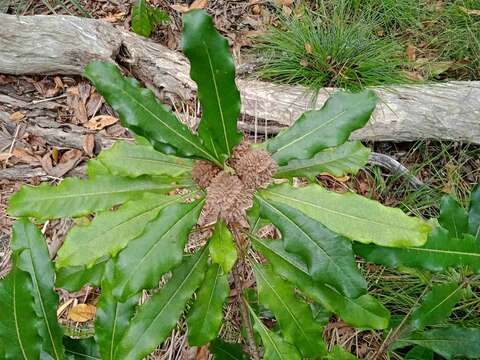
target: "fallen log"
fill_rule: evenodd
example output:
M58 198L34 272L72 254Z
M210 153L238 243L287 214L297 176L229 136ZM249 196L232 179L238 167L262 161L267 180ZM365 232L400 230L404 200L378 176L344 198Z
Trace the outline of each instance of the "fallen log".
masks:
M0 14L0 73L13 74L81 74L82 68L93 59L98 59L126 65L133 75L140 79L161 98L186 100L195 97L195 85L190 79L188 61L180 54L165 47L115 27L108 23L97 20L66 16L35 16L29 17ZM381 141L411 141L421 139L438 139L459 141L480 144L480 81L465 82L455 81L447 83L388 87L374 89L380 99L378 106L368 125L352 134L354 139ZM241 92L243 120L256 121L261 127L265 124L290 126L304 110L319 108L335 89L322 89L314 102L305 87L279 85L248 79L238 79L237 83Z

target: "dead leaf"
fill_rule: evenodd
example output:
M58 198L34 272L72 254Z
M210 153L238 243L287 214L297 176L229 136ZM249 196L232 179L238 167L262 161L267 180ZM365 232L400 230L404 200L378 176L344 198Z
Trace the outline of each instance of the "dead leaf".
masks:
M347 175L341 177L337 177L327 172L323 172L318 175L322 176L326 176L331 178L339 182L345 183L346 182L351 178Z
M299 63L300 63L301 66L306 67L308 66L308 61L305 59L301 59Z
M74 306L69 310L68 315L68 319L78 322L86 322L95 318L96 311L96 307L92 305L88 304L79 304L75 306Z
M459 7L460 9L467 14L470 15L480 16L480 10L474 9L470 9L460 6Z
M83 149L88 156L92 157L94 154L95 137L94 134L86 134L84 138L83 145Z
M40 162L43 168L48 175L60 178L71 170L81 161L83 152L77 149L76 149L72 149L65 152L61 157L57 165L53 167L52 156L51 152L43 156Z
M10 120L14 122L18 122L25 118L25 114L19 111L10 114Z
M0 153L0 161L5 161L9 159L12 155L12 154L8 152L3 152L5 153Z
M289 6L293 4L294 2L294 0L276 0L276 3L281 6Z
M415 47L411 44L408 44L406 50L407 57L409 61L415 61L416 57L416 51Z
M74 117L73 122L77 124L82 124L88 121L87 111L85 103L82 99L82 96L86 100L86 90L85 86L80 87L80 85L68 88L67 93L67 103L70 109L74 112Z
M188 12L190 9L189 7L185 5L176 4L174 5L170 5L171 8L176 11L182 13Z
M22 162L28 164L34 163L38 163L40 159L36 157L30 150L22 148L14 148L11 154L20 160L19 162Z
M197 348L197 352L195 358L195 360L208 360L209 356L208 345L204 345L204 346Z
M95 116L98 111L103 103L103 99L101 95L97 92L93 92L88 100L86 104L86 108L88 117L90 117Z
M423 76L419 73L415 71L404 71L405 75L411 80L418 81L422 81L424 80Z
M207 6L208 2L208 0L195 0L190 6L189 8L190 10L195 9L203 9Z
M312 54L312 48L311 44L307 42L307 43L304 44L305 52L306 50L307 54Z
M252 13L256 15L260 15L262 13L262 9L260 5L256 4L252 7Z
M285 16L287 16L287 17L291 15L293 10L288 6L284 5L282 7L282 11Z
M106 127L114 124L118 122L118 118L112 116L106 115L98 115L89 120L88 122L84 124L85 127L92 130L100 130Z

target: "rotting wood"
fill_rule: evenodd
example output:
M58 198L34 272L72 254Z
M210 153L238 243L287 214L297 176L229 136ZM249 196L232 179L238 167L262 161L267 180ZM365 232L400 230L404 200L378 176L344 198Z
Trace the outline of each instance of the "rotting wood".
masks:
M191 100L195 93L195 85L189 77L189 64L181 54L102 21L68 16L40 16L28 17L0 14L0 73L13 74L80 74L84 66L93 59L108 61L127 66L131 73L142 81L163 99ZM412 141L420 139L436 139L460 141L480 144L480 81L467 82L455 81L441 84L398 86L375 90L381 100L369 124L352 135L354 139L381 141ZM279 85L254 80L241 79L237 81L242 97L242 116L257 119L259 125L272 122L286 126L291 125L303 111L321 106L334 89L322 89L315 102L304 87Z

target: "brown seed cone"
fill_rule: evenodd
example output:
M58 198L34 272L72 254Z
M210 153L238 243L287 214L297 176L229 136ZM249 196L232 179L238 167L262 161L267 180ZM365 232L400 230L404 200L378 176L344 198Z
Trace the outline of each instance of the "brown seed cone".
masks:
M277 169L277 165L268 152L261 150L253 150L251 149L242 156L235 164L235 171L243 183L244 187L253 191L260 187L266 187L271 181Z
M234 169L236 164L242 157L244 157L247 152L251 151L250 144L246 136L233 150L232 154L229 160L229 163Z
M192 170L192 177L195 182L202 188L207 188L215 177L221 170L220 168L209 162L204 160L196 161Z
M219 219L223 219L228 226L235 226L248 227L248 223L246 219L246 210L252 206L253 192L246 190L241 181L237 176L221 171L212 181L207 190L206 202L198 223L202 226L213 224Z

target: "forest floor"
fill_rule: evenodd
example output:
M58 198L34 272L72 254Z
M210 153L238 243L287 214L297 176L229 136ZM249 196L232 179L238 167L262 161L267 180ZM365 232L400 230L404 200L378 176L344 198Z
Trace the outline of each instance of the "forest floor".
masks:
M67 176L82 174L85 162L100 151L99 137L108 141L131 138L131 134L119 124L112 110L84 78L65 76L13 76L0 74L0 278L8 272L9 241L13 219L5 214L10 195L24 184L36 185L43 181L57 183ZM368 143L376 151L393 157L409 169L410 173L424 184L419 188L406 179L371 164L354 177L337 178L324 174L318 177L319 182L338 191L351 190L390 206L398 206L408 213L430 218L438 215L439 199L445 194L452 194L464 204L473 185L480 182L480 150L479 146L431 140L412 143ZM275 5L287 12L295 6L291 0L273 2L258 0L217 1L197 1L198 6L205 6L214 17L216 26L228 39L238 65L249 63L252 57L251 49L257 36L265 33L270 25L277 21ZM370 291L376 294L395 315L405 314L422 291L422 280L413 274L388 271L382 267L359 263L369 281ZM42 1L19 1L25 6L19 10L25 15L58 13L82 16L84 11L94 18L108 21L129 30L131 1L113 0L79 1L83 7L81 11L70 0L49 10ZM360 358L365 358L380 346L382 339L381 332L354 330L339 319L331 318L326 330L326 336L330 344L339 344ZM175 50L180 50L181 15L189 5L180 1L152 0L152 4L166 10L170 16L170 22L157 28L151 39ZM68 308L80 303L95 303L98 291L91 287L86 287L75 294L60 290L61 305L57 315L74 336L81 336L91 332L92 322L78 323L68 319ZM152 355L151 359L206 359L205 349L188 349L183 324L179 324L168 341ZM44 225L43 231L49 237L49 248L52 254L56 252L73 221L69 220L53 220ZM222 335L232 341L239 337L238 314L229 311ZM469 317L460 319L451 316L452 323L462 321L480 325L480 300ZM76 139L65 143L55 135L55 128L68 129ZM28 123L38 124L33 132ZM480 298L480 285L477 283L476 292ZM8 8L0 1L0 11ZM9 6L8 11L15 12L15 7ZM248 134L256 138L258 134Z

